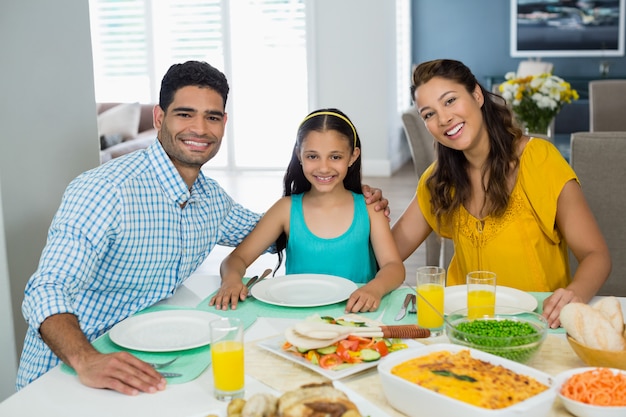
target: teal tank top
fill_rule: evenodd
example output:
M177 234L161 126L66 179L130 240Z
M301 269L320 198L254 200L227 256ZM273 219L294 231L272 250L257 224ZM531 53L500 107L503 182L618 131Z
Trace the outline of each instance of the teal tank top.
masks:
M354 213L352 223L346 232L337 237L328 239L316 236L309 230L304 220L302 204L303 194L291 194L290 231L286 249L285 266L287 274L296 274L309 273L335 275L349 279L356 283L366 283L373 279L377 271L376 259L370 241L370 224L364 196L353 192L354 204Z

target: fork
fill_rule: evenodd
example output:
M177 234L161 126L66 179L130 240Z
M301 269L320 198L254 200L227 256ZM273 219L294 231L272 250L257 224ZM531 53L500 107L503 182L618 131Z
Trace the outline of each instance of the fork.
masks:
M176 361L179 357L175 357L175 358L169 361L162 363L151 363L149 362L147 363L155 369L159 369L164 368L170 365Z
M417 296L413 295L411 301L411 306L408 312L410 314L415 314L417 313L416 308L416 297Z

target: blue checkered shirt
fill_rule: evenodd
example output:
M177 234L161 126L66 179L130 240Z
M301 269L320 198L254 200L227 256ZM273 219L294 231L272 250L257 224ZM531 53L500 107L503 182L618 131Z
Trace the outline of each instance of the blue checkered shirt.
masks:
M20 389L58 364L59 360L42 340L38 331L41 323L49 316L60 313L72 313L78 317L81 328L89 340L93 340L107 331L115 324L138 311L172 295L175 291L205 259L215 245L236 246L255 226L260 216L235 203L217 183L200 173L190 192L158 141L147 149L124 156L80 175L66 189L61 205L52 222L38 268L27 284L22 310L29 325L21 358L16 387Z

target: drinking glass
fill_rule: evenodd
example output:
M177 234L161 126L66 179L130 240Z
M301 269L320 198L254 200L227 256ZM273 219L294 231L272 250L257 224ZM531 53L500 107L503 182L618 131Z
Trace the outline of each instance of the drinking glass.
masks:
M244 348L243 339L244 327L242 321L236 318L221 318L209 322L210 330L211 350L214 386L214 395L216 399L223 401L229 401L235 398L243 398L244 394Z
M431 336L438 336L443 333L444 295L445 278L446 272L444 268L433 266L427 266L418 268L417 273L417 322L420 327L428 328L431 332ZM421 298L424 297L432 306L430 306Z
M486 316L493 316L495 312L496 290L496 273L487 271L474 271L467 274L466 278L467 286L467 296L468 318L473 319Z

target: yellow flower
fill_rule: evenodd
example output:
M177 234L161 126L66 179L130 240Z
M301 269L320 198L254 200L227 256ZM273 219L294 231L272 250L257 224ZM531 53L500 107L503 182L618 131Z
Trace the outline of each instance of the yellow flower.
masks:
M506 81L498 87L503 97L510 105L520 122L524 124L529 132L538 133L545 133L551 122L565 104L578 100L579 96L577 91L571 88L570 84L557 76L547 73L531 76L516 78L515 73L510 72L505 75Z

